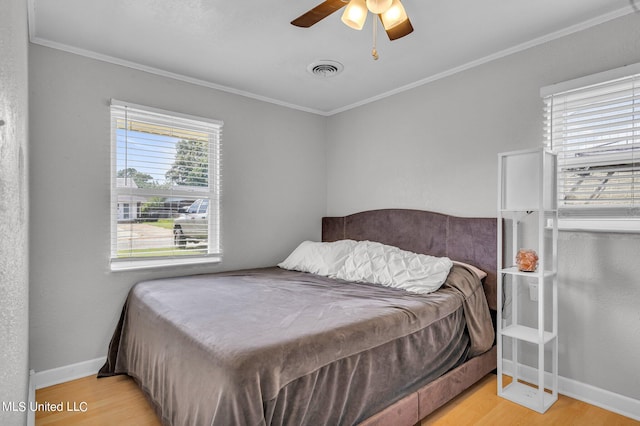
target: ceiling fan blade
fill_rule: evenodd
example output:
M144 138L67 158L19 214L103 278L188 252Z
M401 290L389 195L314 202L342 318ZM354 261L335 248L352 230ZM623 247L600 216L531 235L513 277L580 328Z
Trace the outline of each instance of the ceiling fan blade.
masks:
M409 19L407 19L394 27L386 31L388 36L391 41L401 38L413 32L413 28L411 23ZM381 21L382 23L382 18L380 14L379 16Z
M292 21L291 24L295 26L307 28L310 27L346 5L348 1L338 0L327 0L300 16Z

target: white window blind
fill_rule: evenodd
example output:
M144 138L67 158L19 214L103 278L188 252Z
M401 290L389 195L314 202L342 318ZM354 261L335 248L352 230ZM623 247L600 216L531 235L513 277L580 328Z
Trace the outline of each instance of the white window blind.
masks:
M572 86L587 82L591 84L559 91L543 90L545 106L545 132L547 145L558 154L558 206L562 217L590 217L619 218L640 216L640 74L635 66L584 79L567 85ZM626 71L636 71L635 74L619 77Z
M200 118L112 100L111 106L112 160L111 211L111 269L121 269L122 262L150 265L169 265L177 263L193 263L193 257L217 257L221 256L220 231L220 150L222 131L222 121Z

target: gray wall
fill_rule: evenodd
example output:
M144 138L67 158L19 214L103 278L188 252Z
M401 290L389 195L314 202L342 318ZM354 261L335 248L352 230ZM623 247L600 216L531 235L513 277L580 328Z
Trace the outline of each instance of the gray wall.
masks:
M497 153L542 145L542 102L539 95L540 87L640 61L640 13L621 18L503 58L394 96L329 118L327 129L327 174L328 180L327 211L328 215L343 215L366 209L389 207L426 209L461 215L495 216L497 205ZM559 239L559 359L559 375L640 400L640 370L637 363L640 356L640 236L568 232L561 232Z
M0 219L0 292L0 401L18 403L27 401L28 381L28 246L28 199L26 162L27 156L28 92L27 66L28 62L27 49L28 36L26 11L28 6L24 0L3 3L0 19ZM26 413L0 410L0 425L20 425L26 423Z
M302 239L319 239L320 222L326 206L325 121L323 117L177 81L35 45L30 45L30 115L31 281L30 316L31 368L41 371L105 356L108 343L127 293L132 284L144 278L272 265L282 260ZM109 272L110 123L108 103L110 98L217 119L224 121L222 157L223 163L222 228L224 259L219 266L186 267L144 272Z

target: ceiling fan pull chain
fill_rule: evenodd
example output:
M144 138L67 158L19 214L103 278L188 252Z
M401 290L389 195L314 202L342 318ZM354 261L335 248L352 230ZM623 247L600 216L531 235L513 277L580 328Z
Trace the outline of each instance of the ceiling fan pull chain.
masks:
M372 20L373 24L373 41L372 56L374 60L378 60L379 56L376 48L377 28L377 21L378 20L374 19Z

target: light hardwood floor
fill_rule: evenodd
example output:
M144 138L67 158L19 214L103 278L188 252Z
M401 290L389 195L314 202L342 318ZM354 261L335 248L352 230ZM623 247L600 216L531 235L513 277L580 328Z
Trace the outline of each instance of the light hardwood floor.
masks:
M160 426L161 424L151 406L135 382L129 376L117 376L99 379L94 376L84 378L41 389L36 391L36 399L38 403L49 402L53 404L64 403L62 412L46 411L36 411L36 426L45 425L93 425L100 426L121 425ZM83 402L86 403L86 411L66 411L66 403L80 407Z
M473 425L552 425L563 426L567 425L584 426L638 426L640 423L631 419L568 397L560 395L558 401L552 405L544 415L497 396L497 375L491 374L485 377L453 400L432 414L421 422L420 426ZM505 377L505 385L510 380Z
M496 395L497 380L495 375L490 374L452 401L438 410L420 423L420 426L469 425L565 425L639 426L639 422L561 395L558 401L543 415L503 399ZM36 392L37 403L63 404L62 412L44 411L36 411L36 425L127 425L158 426L160 423L147 400L132 379L126 376L120 376L98 379L92 376L41 389ZM81 411L68 411L74 407Z

